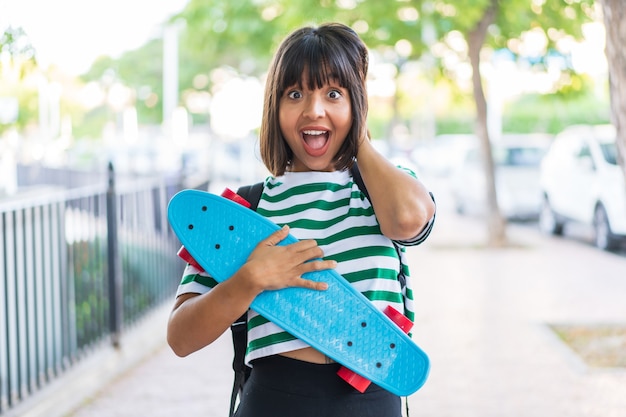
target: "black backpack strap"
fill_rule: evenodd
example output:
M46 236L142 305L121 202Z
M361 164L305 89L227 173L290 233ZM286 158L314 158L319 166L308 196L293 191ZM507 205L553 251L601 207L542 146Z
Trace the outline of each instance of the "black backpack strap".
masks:
M260 182L255 184L242 186L237 190L237 194L243 198L251 204L250 210L251 209L256 211L264 186L264 182Z
M245 364L245 356L247 348L247 312L246 312L231 325L231 330L233 342L234 356L232 366L235 374L233 388L231 395L229 417L234 416L236 401L243 391L243 387L250 374L251 368ZM237 190L237 194L243 198L251 204L251 209L256 211L263 189L264 185L263 181L255 184L243 186Z
M356 161L355 160L350 169L354 182L355 182L360 190L370 202L371 203L370 197L367 189L363 180L359 169Z
M250 368L245 363L245 355L247 347L247 311L235 322L231 326L231 331L233 343L234 354L232 366L234 371L234 380L230 405L229 417L233 417L237 398L241 394L245 383L250 374Z

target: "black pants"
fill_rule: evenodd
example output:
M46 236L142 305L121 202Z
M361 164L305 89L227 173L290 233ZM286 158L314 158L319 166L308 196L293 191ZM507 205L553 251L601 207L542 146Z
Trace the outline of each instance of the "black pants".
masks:
M254 361L251 375L246 384L235 417L401 417L401 398L373 384L363 393L358 392L336 374L340 364L314 364L279 356L273 356Z

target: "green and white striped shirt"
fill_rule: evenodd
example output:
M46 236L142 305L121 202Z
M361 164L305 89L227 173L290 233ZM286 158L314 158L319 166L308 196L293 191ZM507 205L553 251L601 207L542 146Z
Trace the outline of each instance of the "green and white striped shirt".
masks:
M269 177L265 182L264 190L257 209L258 213L280 225L288 224L292 235L299 239L315 239L323 251L325 259L337 260L336 272L343 276L382 311L388 304L405 313L409 319L414 320L413 298L408 268L404 261L400 262L393 242L381 234L380 228L371 205L354 181L349 171L329 172L289 172L279 178ZM305 343L286 332L251 309L248 314L248 348L246 358L247 363L258 358L307 347ZM217 284L214 280L188 264L176 295L187 293L206 293ZM406 274L406 286L402 286L397 278L401 266ZM400 250L403 259L404 248Z

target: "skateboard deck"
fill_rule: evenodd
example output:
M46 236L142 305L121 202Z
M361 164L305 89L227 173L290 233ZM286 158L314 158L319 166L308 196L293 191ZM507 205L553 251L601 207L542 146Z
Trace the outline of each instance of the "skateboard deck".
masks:
M250 307L263 316L296 337L363 377L399 396L406 396L415 392L425 383L429 370L429 358L406 334L340 275L332 269L305 273L304 278L328 283L328 290L319 291L302 288L289 288L263 292L256 297ZM245 262L258 243L277 230L279 226L251 210L226 198L198 190L182 190L171 199L168 208L168 219L173 230L187 251L216 281L221 282L233 275ZM279 244L282 245L297 242L296 238L290 235Z

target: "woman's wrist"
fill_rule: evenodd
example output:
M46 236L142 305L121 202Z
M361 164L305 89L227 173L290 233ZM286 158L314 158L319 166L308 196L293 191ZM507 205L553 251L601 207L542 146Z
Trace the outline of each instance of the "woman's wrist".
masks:
M258 282L255 278L255 274L253 270L247 262L235 273L231 279L233 279L232 283L240 287L236 290L239 292L247 299L253 300L257 295L264 291L264 289Z

